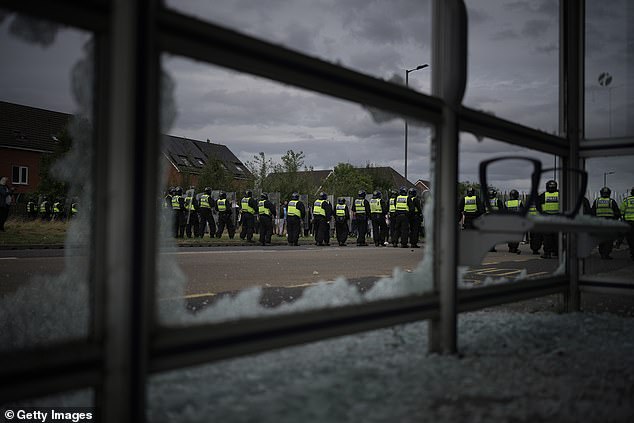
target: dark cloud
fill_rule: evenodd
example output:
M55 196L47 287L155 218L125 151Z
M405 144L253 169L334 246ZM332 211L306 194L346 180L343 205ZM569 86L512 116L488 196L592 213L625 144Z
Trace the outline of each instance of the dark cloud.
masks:
M543 45L537 46L534 48L534 52L538 53L549 54L555 52L557 52L559 49L558 45L552 44L546 44L548 45Z
M548 20L530 20L525 22L522 30L522 35L534 38L538 37L543 36L550 27L552 22Z
M506 29L498 31L491 35L490 39L496 41L506 40L513 39L517 39L519 38L519 34L513 29Z
M504 6L507 10L519 12L528 12L547 15L554 16L558 15L559 5L557 0L543 0L537 1L532 0L528 1L516 1L505 4Z

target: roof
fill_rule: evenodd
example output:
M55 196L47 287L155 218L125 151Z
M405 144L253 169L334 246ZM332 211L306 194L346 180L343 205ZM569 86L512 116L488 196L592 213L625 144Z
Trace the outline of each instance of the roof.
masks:
M371 173L379 176L384 179L389 180L391 185L396 188L404 186L408 189L417 187L415 185L408 181L394 169L390 167L360 167L362 168L355 168L362 173ZM333 171L331 168L326 170L317 170L299 171L298 174L307 175L310 183L320 188ZM283 171L280 175L285 175Z
M58 136L64 129L73 115L28 106L0 101L0 147L31 150L46 152L52 152L56 146L53 136Z
M213 143L208 140L206 142L180 137L169 135L165 135L163 145L163 152L168 159L176 168L180 172L198 174L202 173L202 169L210 159L215 159L220 160L228 171L236 178L241 179L245 179L251 176L251 174L246 167L231 151L227 146L220 144Z
M431 182L426 180L419 179L415 184L416 186L424 191L427 190L431 190Z

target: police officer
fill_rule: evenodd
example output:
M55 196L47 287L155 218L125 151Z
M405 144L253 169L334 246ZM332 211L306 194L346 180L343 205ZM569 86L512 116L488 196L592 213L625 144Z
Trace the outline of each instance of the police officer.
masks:
M532 255L538 255L543 241L543 234L536 232L528 232L529 241L529 245L532 251ZM537 209L536 203L529 197L528 202L529 205L527 214L530 216L535 216L539 213Z
M28 220L36 220L37 216L37 211L38 211L36 202L34 196L30 196L26 206L27 216Z
M554 216L560 214L560 200L557 182L553 180L549 180L546 184L546 192L540 194L537 204L537 208L541 213ZM540 257L547 259L558 256L558 233L543 233L543 246L544 252Z
M396 199L395 223L396 221L394 236L392 243L393 247L397 247L400 237L401 247L406 248L408 247L409 224L409 217L413 210L413 206L411 198L407 194L407 190L404 186L399 188L399 194Z
M174 220L174 232L176 238L184 238L185 228L185 202L182 196L182 187L176 187L173 194L171 202Z
M498 212L504 211L504 204L502 200L497 197L498 194L496 189L490 189L489 192L489 206L488 211L495 213Z
M255 199L251 197L254 195L250 189L245 192L245 197L242 198L241 203L241 223L242 227L240 235L240 238L244 240L246 238L247 242L254 242L252 238L254 233L255 223L255 215L257 212L258 205Z
M174 187L170 187L166 192L164 196L164 200L163 205L165 208L171 208L171 203L172 197L174 194L175 189Z
M458 216L464 216L463 229L475 229L473 222L475 219L484 213L484 207L482 202L478 196L476 196L474 187L471 186L467 189L466 194L459 202L458 207Z
M73 198L71 205L70 212L70 219L71 219L75 218L78 212L79 204L78 205L78 200L77 198Z
M611 198L611 190L607 186L600 189L600 198L595 199L591 207L591 215L608 219L617 220L619 219L621 214L616 201ZM607 240L609 241L604 241L599 244L599 252L602 259L612 260L611 255L613 248L613 240Z
M273 220L277 214L274 205L269 201L267 193L261 193L260 200L258 203L258 218L260 226L259 235L259 240L261 245L271 245L271 239L273 231Z
M410 243L412 248L421 248L418 244L419 239L420 235L420 228L422 221L422 207L416 188L410 188L408 192L408 196L411 200L413 209L409 217Z
M519 198L519 192L514 189L509 192L509 200L505 201L504 207L507 212L513 214L521 214L524 210L524 206L522 202ZM521 252L518 247L519 247L519 242L509 242L508 245L509 252L519 254L521 254Z
M621 204L620 209L621 215L624 221L630 225L630 230L626 233L625 237L628 243L631 258L634 260L634 188L632 188L630 192L630 196L626 197Z
M52 220L54 221L63 220L63 203L61 198L59 198L53 203L52 210Z
M215 200L211 196L211 192L212 192L210 187L205 187L202 194L199 199L198 206L199 219L200 221L199 234L200 238L203 238L207 224L209 225L209 230L210 238L214 238L216 231L216 227L214 218L212 210L217 207L215 205Z
M190 190L184 201L185 201L186 234L188 238L192 238L192 228L193 230L193 237L199 237L199 230L198 207L199 209L198 201L195 196L195 192L190 187Z
M315 236L315 244L319 246L329 245L330 233L330 221L332 217L332 206L327 200L327 195L325 192L321 192L318 199L314 202L313 213Z
M298 192L294 192L291 196L291 199L288 204L287 211L287 229L288 245L299 246L298 241L302 228L302 222L306 215L306 211L305 206L301 200Z
M370 217L371 211L369 202L365 199L366 195L366 190L359 190L357 198L354 202L354 210L357 232L358 232L357 239L357 246L367 246L366 240L366 236L368 231L368 220Z
M39 211L40 217L42 222L51 220L52 211L52 207L50 201L49 203L48 198L47 196L43 196L42 201L39 206Z
M389 243L393 243L395 227L396 225L396 201L398 194L397 190L391 189L389 192L388 208L389 214Z
M228 231L229 239L233 239L235 234L235 227L233 222L232 215L231 204L228 202L226 193L222 191L219 193L219 197L216 203L216 209L218 212L218 225L216 235L217 238L221 238L224 231L225 225Z
M388 214L389 210L387 203L382 198L382 194L379 190L373 192L373 197L370 201L370 208L373 231L373 237L374 245L378 247L383 247L387 237L388 231L386 220L386 215Z
M350 219L350 213L344 197L339 197L335 209L335 225L336 235L339 246L346 246L347 239L349 230L348 223Z

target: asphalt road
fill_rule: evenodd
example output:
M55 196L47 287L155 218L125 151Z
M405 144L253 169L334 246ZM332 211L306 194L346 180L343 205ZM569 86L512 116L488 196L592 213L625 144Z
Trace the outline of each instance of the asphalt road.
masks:
M306 287L324 280L328 281L343 276L362 291L371 287L379 278L391 275L396 265L407 271L413 270L422 260L425 249L360 247L352 245L346 247L327 247L305 246L296 247L280 246L215 247L179 248L161 253L161 257L174 257L187 277L185 296L191 309L198 309L224 295L232 295L248 287L259 286L265 288L262 303L270 307L297 298ZM9 294L36 275L55 275L63 272L66 266L73 266L74 260L84 259L82 251L70 251L69 257L64 258L64 250L0 250L0 297ZM507 253L505 245L500 245L497 252L487 254L481 266L469 268L464 277L465 284L477 286L487 277L504 277L512 279L525 270L529 279L550 276L560 263L556 260L546 260L531 254L527 246L521 245L522 255ZM608 262L600 260L589 260L589 267L594 273L631 265L624 248L614 252L615 260Z

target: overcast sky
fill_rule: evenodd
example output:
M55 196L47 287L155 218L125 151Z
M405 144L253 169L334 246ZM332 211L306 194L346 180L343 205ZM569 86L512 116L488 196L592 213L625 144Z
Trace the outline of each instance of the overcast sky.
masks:
M339 162L391 166L402 173L404 153L404 120L376 123L362 106L180 57L164 56L163 66L175 83L176 119L168 133L227 145L244 162L261 151L275 160L290 149L306 152L306 164L317 169L331 168ZM332 62L383 79L404 78L404 69L431 62L430 0L261 0L171 1L167 4L188 13ZM554 134L558 129L558 2L554 0L515 1L469 0L469 79L464 104ZM634 6L625 0L612 0L588 4L587 89L587 133L589 137L634 135L632 31L625 23L634 20ZM90 36L67 29L60 31L51 46L31 45L9 34L12 16L0 23L0 50L5 58L0 73L0 99L73 113L75 107L70 92L70 68L82 56L82 45ZM472 135L464 134L461 144L460 179L475 181L480 160L504 154L528 154L543 160L545 168L553 165L553 158L493 140L477 141ZM607 183L620 193L634 185L632 157L605 160L593 159L589 164L591 191L597 191L603 183L603 172L614 171ZM409 123L408 175L410 180L429 179L429 129ZM511 163L497 168L490 183L502 189L528 189L526 171ZM431 68L409 74L410 88L430 94ZM600 86L597 77L605 71L613 76L610 86Z

